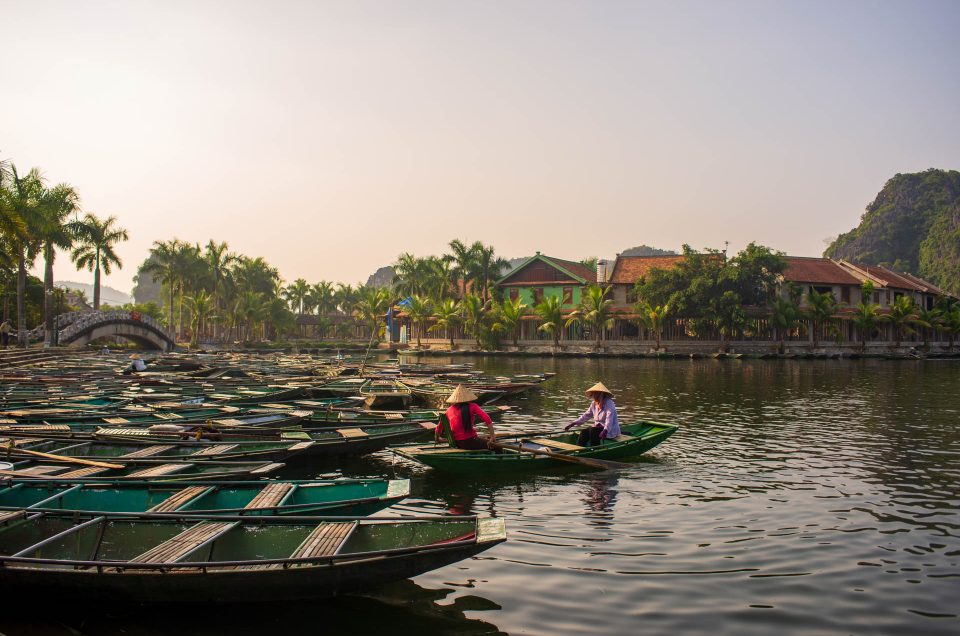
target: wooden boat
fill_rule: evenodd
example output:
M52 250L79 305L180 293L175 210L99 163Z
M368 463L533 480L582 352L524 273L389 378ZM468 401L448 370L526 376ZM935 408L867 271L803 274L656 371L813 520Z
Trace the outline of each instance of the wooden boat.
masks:
M339 479L337 480L201 482L153 483L58 481L44 480L22 481L0 488L0 519L17 510L37 511L52 510L67 510L95 512L154 513L182 513L209 515L368 515L383 509L409 496L409 480L361 479Z
M313 599L366 589L387 581L407 578L468 558L507 539L503 519L460 517L388 519L294 516L201 516L159 517L147 515L103 514L79 516L74 513L43 512L5 520L0 528L0 591L7 603L38 598L67 599L91 605L186 603L191 604L269 602Z
M427 380L422 381L416 380L405 380L404 383L409 387L414 398L423 403L436 408L444 408L446 400L451 394L457 385L439 383ZM503 397L505 393L501 391L473 387L471 384L471 389L478 397L478 403L483 404L491 403Z
M21 479L51 478L59 480L85 480L108 481L114 480L147 482L152 481L227 480L247 478L259 478L283 467L283 463L267 462L216 461L191 461L137 460L119 464L123 468L109 468L71 463L67 457L63 460L47 459L14 460L5 463L11 467L0 469L0 478Z
M314 397L334 397L359 396L362 387L370 381L362 377L345 377L310 388L310 394Z
M577 433L561 432L540 437L516 440L519 450L507 449L499 455L489 450L467 451L443 445L420 445L397 447L390 449L397 454L438 470L457 472L501 472L548 469L572 465L542 455L524 451L524 449L581 457L611 460L634 457L651 449L672 435L678 429L676 425L652 422L640 422L621 426L621 435L613 440L604 440L600 446L586 447L576 446Z
M371 409L396 408L406 408L412 400L410 389L401 383L393 380L371 380L360 387L360 396L364 398L364 404Z
M29 424L0 424L0 435L8 435L49 437L85 438L95 433L112 428L155 430L166 428L170 432L177 435L187 434L198 430L251 429L267 429L274 430L298 428L301 421L311 413L304 411L290 411L276 412L272 411L265 413L252 413L235 416L214 418L203 420L186 420L178 418L160 417L156 419L132 421L128 418L107 418L107 425L94 421L77 423L69 422Z

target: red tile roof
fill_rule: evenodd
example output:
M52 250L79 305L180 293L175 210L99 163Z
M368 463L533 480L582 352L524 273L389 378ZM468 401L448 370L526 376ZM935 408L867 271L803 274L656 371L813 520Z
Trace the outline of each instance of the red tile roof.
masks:
M589 283L596 283L596 270L586 266L579 262L571 261L549 257L543 257L553 262L573 274L584 279Z
M659 256L618 256L608 280L612 284L633 284L646 276L652 269L670 269L674 267L686 257L682 255L661 255Z
M903 273L898 273L881 266L871 266L850 263L854 266L869 274L870 276L882 281L885 287L937 294L942 294L943 292L930 283L909 274Z
M807 283L837 285L860 285L861 281L837 263L827 258L785 256L784 258L787 263L787 267L783 274L785 281L797 283Z

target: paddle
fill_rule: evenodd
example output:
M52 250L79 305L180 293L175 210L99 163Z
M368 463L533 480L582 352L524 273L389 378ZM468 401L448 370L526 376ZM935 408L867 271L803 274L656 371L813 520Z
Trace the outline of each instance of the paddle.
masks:
M521 444L513 445L501 444L497 442L490 442L489 446L502 449L515 450L519 452L527 452L535 455L539 455L570 463L574 463L593 468L604 469L620 469L633 467L630 464L594 458L574 456L526 447Z
M18 448L6 449L8 453L17 453L70 463L112 469L120 469L125 468L125 465L108 463L63 456Z

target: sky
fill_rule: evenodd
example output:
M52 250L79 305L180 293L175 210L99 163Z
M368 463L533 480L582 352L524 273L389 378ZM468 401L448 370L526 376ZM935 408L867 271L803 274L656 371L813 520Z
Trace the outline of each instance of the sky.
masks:
M489 2L100 1L0 0L0 38L6 58L0 69L0 159L12 160L21 170L38 165L51 183L70 182L80 193L84 210L117 217L131 239L117 248L125 264L103 282L126 292L154 240L225 241L237 252L266 258L287 280L359 282L401 253L440 254L452 238L489 243L508 259L540 252L562 258L610 257L633 245L743 248L751 240L795 255L820 255L827 239L852 228L885 181L898 172L960 168L960 2L751 1L655 2ZM93 282L61 257L56 278Z

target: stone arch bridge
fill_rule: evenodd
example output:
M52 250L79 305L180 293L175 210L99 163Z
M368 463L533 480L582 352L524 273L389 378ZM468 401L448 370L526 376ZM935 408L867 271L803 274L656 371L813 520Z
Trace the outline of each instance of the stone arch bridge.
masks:
M95 311L91 312L73 312L59 316L57 321L58 337L57 342L61 345L78 347L103 337L122 337L133 341L143 348L168 351L174 348L175 343L161 324L149 316L135 311Z

